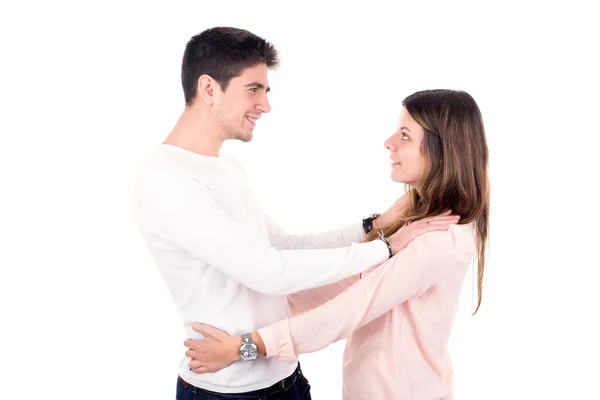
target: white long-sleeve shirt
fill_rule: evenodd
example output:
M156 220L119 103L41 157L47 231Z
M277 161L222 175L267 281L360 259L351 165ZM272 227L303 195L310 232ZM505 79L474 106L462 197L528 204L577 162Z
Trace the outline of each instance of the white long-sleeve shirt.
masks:
M285 295L337 281L361 272L381 263L389 257L387 247L381 240L358 244L363 234L361 224L349 225L338 230L314 235L289 235L263 212L249 186L243 171L233 159L225 156L216 157L202 156L172 145L161 145L140 169L135 189L135 214L138 227L165 281L183 322L188 337L199 338L203 337L191 329L191 324L196 321L211 325L232 335L247 333L291 316ZM181 377L195 386L216 392L231 393L250 391L268 387L293 373L296 366L261 357L250 363L236 363L216 373L196 374L188 369L189 358L183 357L179 367Z

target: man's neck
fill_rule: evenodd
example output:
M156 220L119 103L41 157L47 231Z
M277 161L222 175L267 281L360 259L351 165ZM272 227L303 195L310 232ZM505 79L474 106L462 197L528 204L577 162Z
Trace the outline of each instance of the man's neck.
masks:
M208 156L218 157L224 140L221 132L208 115L204 115L198 110L196 110L191 107L186 107L172 131L163 143L173 145L198 154Z

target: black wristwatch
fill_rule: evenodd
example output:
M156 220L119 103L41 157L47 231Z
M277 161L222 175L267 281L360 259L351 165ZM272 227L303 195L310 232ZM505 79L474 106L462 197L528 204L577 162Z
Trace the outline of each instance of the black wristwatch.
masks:
M373 221L381 215L381 214L378 213L374 213L363 218L362 226L365 233L366 234L373 230Z

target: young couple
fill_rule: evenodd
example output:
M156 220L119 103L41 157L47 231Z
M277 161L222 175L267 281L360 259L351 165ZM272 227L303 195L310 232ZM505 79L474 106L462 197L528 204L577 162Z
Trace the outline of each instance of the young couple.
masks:
M189 349L180 363L176 399L310 399L310 386L297 361L298 355L323 349L332 343L347 337L343 366L343 398L347 400L369 399L451 399L453 386L453 374L448 345L463 281L473 259L477 269L479 310L488 231L489 195L487 143L481 113L474 99L466 92L450 90L425 90L405 97L396 130L384 143L390 154L391 179L409 188L388 210L332 231L305 235L288 234L261 209L238 163L219 152L224 140L235 139L249 142L259 118L270 111L268 71L278 65L277 49L267 41L241 28L211 28L193 37L186 46L182 64L182 84L187 106L170 134L140 169L136 183L135 211L138 227L171 293L189 338L184 345Z

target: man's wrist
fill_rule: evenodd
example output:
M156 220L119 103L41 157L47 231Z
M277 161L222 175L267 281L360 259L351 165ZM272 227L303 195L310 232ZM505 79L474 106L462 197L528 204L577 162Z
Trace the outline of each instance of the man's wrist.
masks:
M395 253L393 248L391 244L387 238L386 239L382 231L380 231L379 233L378 231L379 239L379 240L383 241L386 245L388 249L388 258L392 258Z
M378 230L381 226L381 218L379 217L376 218L372 220L372 225L374 230Z
M377 213L369 215L363 218L362 223L362 227L365 234L371 233L370 232L374 229L375 229L375 223L376 219L380 217L381 214Z
M242 336L229 336L227 346L230 351L230 360L237 361L241 361L242 359L240 352L240 350L242 343ZM259 335L257 331L251 333L252 342L257 346L257 351L259 355L266 356L266 348L261 336Z

